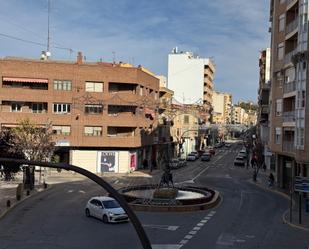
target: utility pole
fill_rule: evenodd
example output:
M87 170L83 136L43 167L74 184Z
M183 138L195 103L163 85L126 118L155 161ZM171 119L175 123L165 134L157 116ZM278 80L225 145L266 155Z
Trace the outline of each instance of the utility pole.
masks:
M48 0L48 20L47 35L47 44L46 59L47 57L47 60L50 55L50 14L51 4L50 0Z

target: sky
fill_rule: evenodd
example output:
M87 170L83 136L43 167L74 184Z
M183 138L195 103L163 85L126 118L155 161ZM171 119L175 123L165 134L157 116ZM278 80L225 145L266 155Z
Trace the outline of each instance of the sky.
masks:
M215 87L217 91L230 92L233 96L233 102L251 100L256 102L259 76L258 59L260 50L270 46L270 37L268 32L269 22L269 0L140 0L136 1L128 0L51 0L50 23L50 39L52 59L59 60L75 60L77 51L82 51L87 61L111 61L115 60L141 65L158 75L167 75L168 55L176 45L180 51L191 51L202 57L212 57L216 64ZM0 57L13 56L32 58L40 58L41 50L46 50L47 38L47 0L1 0L0 17Z

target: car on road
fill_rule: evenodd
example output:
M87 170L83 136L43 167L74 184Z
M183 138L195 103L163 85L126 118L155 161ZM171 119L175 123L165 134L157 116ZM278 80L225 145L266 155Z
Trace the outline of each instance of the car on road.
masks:
M176 169L180 167L180 164L179 159L175 158L173 159L171 159L169 163L169 165L171 169Z
M240 166L244 167L245 165L245 161L243 157L238 155L237 156L234 160L234 166Z
M201 157L201 161L210 161L211 157L211 154L209 152L205 152Z
M87 203L85 209L85 213L87 217L93 217L101 219L105 223L109 223L128 222L129 220L128 216L126 213L116 200L114 198L105 196L99 196L97 197L92 197Z
M208 147L208 151L212 156L215 155L215 149L212 147Z
M247 158L247 153L243 151L241 151L238 153L238 156L244 157L242 158L245 159Z
M186 159L184 158L179 158L179 166L182 167L186 166Z
M200 156L198 152L197 151L193 151L190 153L195 154L196 158L198 159Z
M193 153L191 153L187 155L186 160L187 161L195 161L197 158L195 154Z

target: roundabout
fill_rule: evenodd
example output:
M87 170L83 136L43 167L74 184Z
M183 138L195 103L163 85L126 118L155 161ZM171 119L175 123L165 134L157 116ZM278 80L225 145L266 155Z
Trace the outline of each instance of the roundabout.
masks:
M205 187L186 185L188 186L162 187L159 188L157 184L148 184L144 185L137 185L119 189L118 191L125 199L134 211L171 212L181 212L202 210L206 210L215 207L220 201L220 197L219 192Z

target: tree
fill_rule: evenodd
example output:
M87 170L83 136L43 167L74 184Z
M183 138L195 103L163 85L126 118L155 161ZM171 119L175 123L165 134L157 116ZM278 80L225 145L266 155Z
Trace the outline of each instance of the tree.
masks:
M32 123L29 119L26 119L21 121L17 127L11 130L11 136L8 142L9 148L9 152L15 154L19 154L23 155L26 159L34 161L50 161L55 149L55 145L52 139L52 127L51 123L47 123L44 127ZM31 190L34 185L34 168L34 166L26 167L26 176L25 185L29 186Z
M0 157L13 158L24 159L24 158L23 154L19 153L15 153L11 151L11 149L12 145L10 145L10 141L12 138L12 133L10 129L5 129L5 128L0 131ZM5 180L9 180L11 179L13 174L17 173L20 169L20 165L13 163L5 162L7 163L2 163L1 167L0 168L2 167L2 172L0 173L4 174L4 178Z

